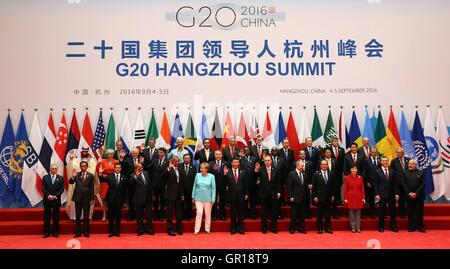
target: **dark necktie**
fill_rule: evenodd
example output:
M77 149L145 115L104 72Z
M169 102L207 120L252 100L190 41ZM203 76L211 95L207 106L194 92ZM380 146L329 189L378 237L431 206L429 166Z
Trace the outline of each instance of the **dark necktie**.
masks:
M326 185L328 182L328 177L327 172L324 172L324 178Z
M118 185L120 181L119 180L119 176L120 175L116 174L116 181L117 185Z
M235 182L237 185L238 181L238 178L237 169L234 169L234 176Z
M55 182L55 177L57 176L52 176L52 186Z
M388 169L383 169L385 170L385 174L387 181L389 178L389 174Z
M185 165L185 170L186 176L189 172L189 165Z

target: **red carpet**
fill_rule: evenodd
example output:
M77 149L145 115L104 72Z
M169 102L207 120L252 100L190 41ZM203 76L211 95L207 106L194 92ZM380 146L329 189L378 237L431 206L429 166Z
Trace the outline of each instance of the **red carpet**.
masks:
M382 249L450 249L450 231L431 230L424 234L416 232L412 233L405 231L394 233L387 231L382 234L375 231L364 231L360 234L356 234L346 231L338 231L331 235L327 234L320 235L310 230L307 234L297 234L292 235L285 231L274 234L264 235L258 232L249 232L244 235L232 235L222 232L214 232L210 235L204 234L195 235L191 232L187 232L182 236L171 237L162 233L156 234L152 236L146 235L139 237L133 234L124 234L119 238L109 238L104 234L95 234L88 238L80 238L75 241L71 235L63 235L58 238L51 238L43 239L40 235L18 236L0 236L0 248L17 249L69 249L74 243L83 249L171 249L274 249L362 249L373 248L373 244L368 244L369 240L378 240Z

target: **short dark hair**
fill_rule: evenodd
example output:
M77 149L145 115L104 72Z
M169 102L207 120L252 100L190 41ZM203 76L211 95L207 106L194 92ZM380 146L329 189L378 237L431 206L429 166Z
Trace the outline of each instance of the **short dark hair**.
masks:
M158 151L161 151L165 153L167 152L166 148L162 147L158 148Z
M354 145L357 147L358 147L358 144L354 142L350 144L352 145L350 147Z
M114 167L119 166L121 166L121 164L122 163L118 162L114 164Z
M203 143L205 143L205 141L210 141L210 139L209 138L205 138L204 140L203 138Z
M233 157L232 160L233 162L235 160L240 161L240 159L236 157Z
M187 153L183 155L183 158L187 156L191 157L190 154Z
M83 163L87 165L85 166L88 166L88 162L84 160L80 162L80 168Z

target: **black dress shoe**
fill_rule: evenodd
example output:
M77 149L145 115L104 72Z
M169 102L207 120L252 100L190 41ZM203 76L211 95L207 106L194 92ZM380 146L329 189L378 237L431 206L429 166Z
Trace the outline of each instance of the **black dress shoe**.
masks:
M339 219L339 216L337 215L333 215L332 218L335 219Z
M294 234L294 229L291 229L289 230L290 234Z
M109 233L108 237L113 237L115 235L113 233Z
M265 234L267 233L267 228L262 228L262 233Z
M77 233L73 236L76 238L77 237L81 237L82 234L81 233Z
M392 226L391 231L397 233L398 232L398 228L397 227L393 227Z
M423 227L419 227L418 230L418 231L422 233L426 233L425 229Z
M306 234L306 230L304 229L299 229L298 232L301 233Z
M414 227L410 227L408 230L408 232L412 232L416 231L416 228Z
M145 233L141 231L137 233L137 236L141 236Z
M178 230L177 233L179 235L183 235L183 231L182 230Z
M271 231L272 233L277 234L278 233L277 228L272 228Z
M118 233L115 234L116 237L120 237L120 234Z
M89 238L89 233L84 233L84 237Z
M217 217L213 217L213 220L216 221L217 221Z
M332 234L333 233L331 229L326 229L326 232L330 234Z
M51 235L49 233L45 233L43 236L43 238L47 238Z
M378 229L380 233L383 233L384 232L384 228L382 227L381 227Z
M169 231L168 234L170 236L176 236L176 233L173 231Z
M225 218L226 217L222 216L221 215L220 220L225 220Z
M153 229L149 229L145 232L150 235L154 235L154 233Z
M238 233L244 235L242 234L246 234L245 233L243 229L239 229Z
M236 233L236 230L235 229L231 229L230 234L232 234L232 235Z
M376 216L372 214L370 217L371 219L375 219L376 217Z
M322 234L323 232L322 228L321 230L320 228L318 231L318 234Z
M53 233L52 236L56 238L60 236L59 235L58 233Z

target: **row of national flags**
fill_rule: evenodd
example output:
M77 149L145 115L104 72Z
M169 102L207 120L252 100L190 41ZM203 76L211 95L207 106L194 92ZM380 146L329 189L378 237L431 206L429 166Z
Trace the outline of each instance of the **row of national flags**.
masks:
M368 137L371 145L377 147L380 154L386 156L391 160L396 157L397 147L403 147L407 156L417 160L419 169L424 171L426 183L425 191L434 201L443 196L450 201L450 139L442 108L439 108L436 123L432 120L429 107L427 108L425 120L423 125L416 110L412 127L410 130L403 110L398 124L391 107L386 125L380 110L370 116L367 107L364 111L364 121L360 128L355 110L352 111L350 125L346 124L344 112L341 108L336 126L330 108L323 129L315 106L311 126L309 115L304 110L297 127L292 110L289 110L287 121L283 118L281 107L276 120L276 124L272 124L269 110L266 111L263 126L260 131L256 110L251 111L247 118L243 110L236 116L238 120L234 126L229 110L226 111L225 119L222 127L217 108L214 112L211 130L208 125L208 118L203 110L197 129L190 110L184 128L178 111L175 115L171 129L165 109L159 125L153 108L148 128L144 123L140 108L134 129L132 129L127 109L125 110L120 128L117 128L113 112L110 113L108 121L104 121L103 110L99 111L97 122L94 130L87 109L84 115L80 130L76 112L72 113L71 126L67 123L66 112L63 112L58 125L54 121L53 110L49 115L44 134L42 134L37 110L33 115L30 132L27 131L23 110L20 116L18 128L14 131L10 113L8 112L0 144L0 198L3 205L23 207L36 205L42 201L42 177L48 173L50 164L55 163L59 166L59 174L64 175L66 191L68 186L66 166L71 152L77 153L85 146L89 147L93 157L97 159L101 158L106 149L114 149L117 140L122 141L124 150L129 153L133 148L147 147L149 138L156 139L156 147L175 148L175 142L178 137L183 137L185 147L191 155L202 145L205 138L209 138L211 142L211 149L216 150L228 146L230 138L235 138L239 147L255 145L258 135L262 138L263 146L267 148L281 147L285 137L289 140L290 148L297 152L304 147L305 138L311 137L315 146L323 148L331 144L332 138L337 137L341 146L347 150L353 142L361 146L363 137ZM63 193L62 202L66 201L66 193ZM248 125L245 118L249 119Z

